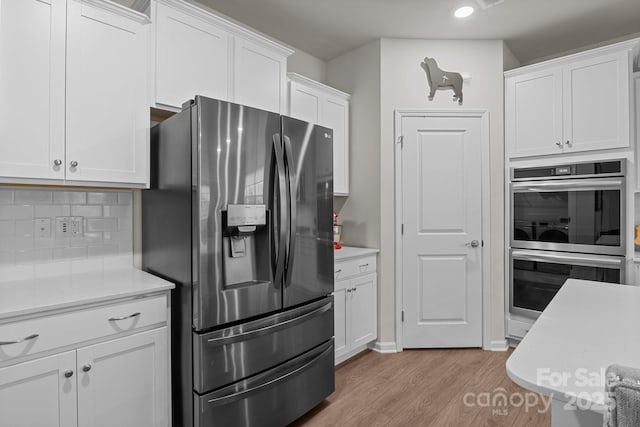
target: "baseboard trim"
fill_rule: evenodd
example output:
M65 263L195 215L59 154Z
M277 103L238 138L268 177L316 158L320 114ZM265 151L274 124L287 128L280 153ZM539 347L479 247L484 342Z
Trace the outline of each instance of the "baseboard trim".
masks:
M396 353L398 352L397 348L397 344L394 342L382 342L376 341L369 344L368 347L374 351L375 351L379 353Z
M484 350L491 351L502 352L507 351L508 347L509 348L508 344L506 340L494 340L490 341L489 346L484 348Z

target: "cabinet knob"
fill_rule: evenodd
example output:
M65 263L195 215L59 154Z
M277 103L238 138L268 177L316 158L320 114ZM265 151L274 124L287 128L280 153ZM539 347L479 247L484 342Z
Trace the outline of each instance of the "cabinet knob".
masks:
M357 289L356 288L352 288L351 291L355 292Z
M572 143L568 140L566 141L565 142L565 143L567 147L571 147L572 145Z
M563 145L562 142L558 141L560 142L556 142L556 145L559 147L557 148L562 148Z
M349 293L353 290L351 289L347 289L346 292Z
M70 164L71 167L74 168L78 166L78 162L74 160L75 161L71 161Z
M62 165L62 161L61 159L57 159L53 161L55 167L56 166L60 166Z
M68 370L64 372L64 376L67 378L69 378L73 376L73 372L72 370Z
M91 364L85 364L82 368L83 372L89 372L91 370L92 366Z

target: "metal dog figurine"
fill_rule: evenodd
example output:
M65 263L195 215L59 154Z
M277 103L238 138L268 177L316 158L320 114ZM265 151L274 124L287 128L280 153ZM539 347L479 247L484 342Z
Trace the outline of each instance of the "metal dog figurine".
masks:
M463 79L460 73L454 72L450 72L442 70L438 67L437 63L434 58L425 57L424 61L419 65L424 69L430 89L428 97L429 100L433 100L436 90L443 89L452 89L454 92L453 101L457 100L459 105L462 105L463 101L463 96L462 89Z

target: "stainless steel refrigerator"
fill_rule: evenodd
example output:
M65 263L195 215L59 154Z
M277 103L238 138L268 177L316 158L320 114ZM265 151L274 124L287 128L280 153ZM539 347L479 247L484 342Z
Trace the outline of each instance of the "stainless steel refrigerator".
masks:
M333 195L332 130L250 107L198 96L184 105L181 112L151 128L151 188L142 192L142 248L144 269L177 284L172 296L172 390L174 426L283 426L298 418L334 391L332 199Z

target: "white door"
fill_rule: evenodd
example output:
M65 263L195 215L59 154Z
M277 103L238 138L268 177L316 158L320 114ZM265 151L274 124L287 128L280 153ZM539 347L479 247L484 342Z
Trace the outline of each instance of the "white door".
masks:
M578 151L624 147L629 146L629 60L627 51L593 58L570 64L564 67L563 80L564 138L565 150Z
M65 49L65 0L42 1L38 0L0 0L0 176L25 178L64 179L64 163Z
M509 157L518 157L562 153L563 149L562 132L562 69L557 67L550 69L508 78L505 83L505 136L509 152Z
M310 123L319 124L321 119L320 114L320 108L323 97L321 93L314 89L292 80L289 84L289 112L290 116Z
M376 315L377 311L376 296L376 284L377 276L373 274L350 280L351 287L349 309L351 338L350 339L352 348L366 344L376 339L377 327Z
M246 105L278 113L285 110L287 88L286 81L286 57L237 36L234 41L234 76L233 99L235 103Z
M90 4L69 0L67 11L67 76L66 179L74 181L95 181L146 184L148 179L149 110L147 92L147 25Z
M77 426L76 400L76 351L67 352L15 365L0 369L0 426L25 427L41 426L72 427Z
M402 280L404 320L403 327L403 346L407 348L426 347L478 347L482 345L482 130L483 118L449 115L422 117L402 117L402 205L404 232L402 239Z
M154 330L79 349L77 353L78 387L78 422L82 427L110 427L114 426L127 427L165 427L169 425L168 410L169 366L167 362L167 327L162 327Z
M193 17L162 4L156 4L157 9L155 26L156 36L155 48L156 56L155 77L155 103L180 108L184 102L193 99L196 94L218 99L227 100L229 95L229 34L211 23Z

